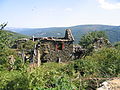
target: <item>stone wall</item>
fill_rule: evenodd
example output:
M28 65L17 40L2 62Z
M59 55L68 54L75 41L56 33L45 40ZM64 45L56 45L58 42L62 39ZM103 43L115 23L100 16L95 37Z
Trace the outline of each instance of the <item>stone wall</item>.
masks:
M60 61L63 62L70 61L72 58L73 46L73 42L68 41L66 42L56 41L58 42L52 41L41 41L40 49L41 57L41 61L44 62L52 62L50 61L55 62L57 62L58 59L62 60Z

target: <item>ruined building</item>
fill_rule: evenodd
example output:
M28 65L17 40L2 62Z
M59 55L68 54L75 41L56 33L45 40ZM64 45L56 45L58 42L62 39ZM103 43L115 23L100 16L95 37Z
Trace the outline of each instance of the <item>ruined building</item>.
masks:
M22 43L31 40L35 42L37 42L37 43L34 48L35 49L30 52L32 52L30 57L28 58L32 61L30 62L34 62L36 61L40 63L41 62L66 62L73 59L72 57L73 55L73 46L74 38L70 29L66 29L65 32L65 36L63 38L49 37L35 37L27 39L26 38L17 40L17 45L19 45L22 41ZM41 61L38 61L39 60Z
M65 36L63 38L49 37L38 37L26 38L20 39L16 41L16 48L18 48L18 46L22 43L24 43L28 41L32 41L35 42L34 46L33 46L29 49L28 50L22 49L21 55L23 59L23 62L26 62L26 59L30 61L30 63L34 63L34 62L38 63L38 67L40 63L47 62L66 62L72 60L80 59L80 58L84 57L89 50L88 48L88 50L84 48L83 48L79 45L73 45L74 39L74 38L70 29L66 29L65 32ZM109 46L110 48L111 45L109 41L109 40L102 38L96 38L98 39L94 39L92 45L92 49L97 50L102 47L107 46ZM30 45L32 45L31 42Z
M34 41L38 40L37 41L39 42L36 47L39 47L40 49L40 55L41 53L40 60L43 62L55 61L58 62L64 62L68 61L72 59L73 47L74 38L72 34L70 29L66 29L65 36L66 37L61 38L49 37L37 38L33 38Z

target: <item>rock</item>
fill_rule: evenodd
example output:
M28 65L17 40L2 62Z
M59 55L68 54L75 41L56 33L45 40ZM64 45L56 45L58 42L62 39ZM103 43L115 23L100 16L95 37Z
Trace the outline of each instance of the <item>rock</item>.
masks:
M98 90L120 90L120 78L114 78L116 79L109 80L104 82L99 86L102 86L96 89Z

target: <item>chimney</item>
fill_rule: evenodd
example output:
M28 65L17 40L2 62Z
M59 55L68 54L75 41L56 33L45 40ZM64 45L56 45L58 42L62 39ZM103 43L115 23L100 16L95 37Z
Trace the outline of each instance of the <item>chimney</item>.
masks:
M66 30L65 35L65 39L69 39L70 41L74 41L74 38L72 34L71 29L66 29L65 32Z

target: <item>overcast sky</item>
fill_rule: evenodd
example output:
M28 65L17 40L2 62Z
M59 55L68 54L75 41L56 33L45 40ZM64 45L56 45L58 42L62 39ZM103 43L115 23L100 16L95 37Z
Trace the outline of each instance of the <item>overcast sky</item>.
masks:
M0 23L7 22L8 22L8 27L22 27L29 28L48 27L53 27L70 26L86 24L99 24L116 25L120 25L120 0L0 0Z

